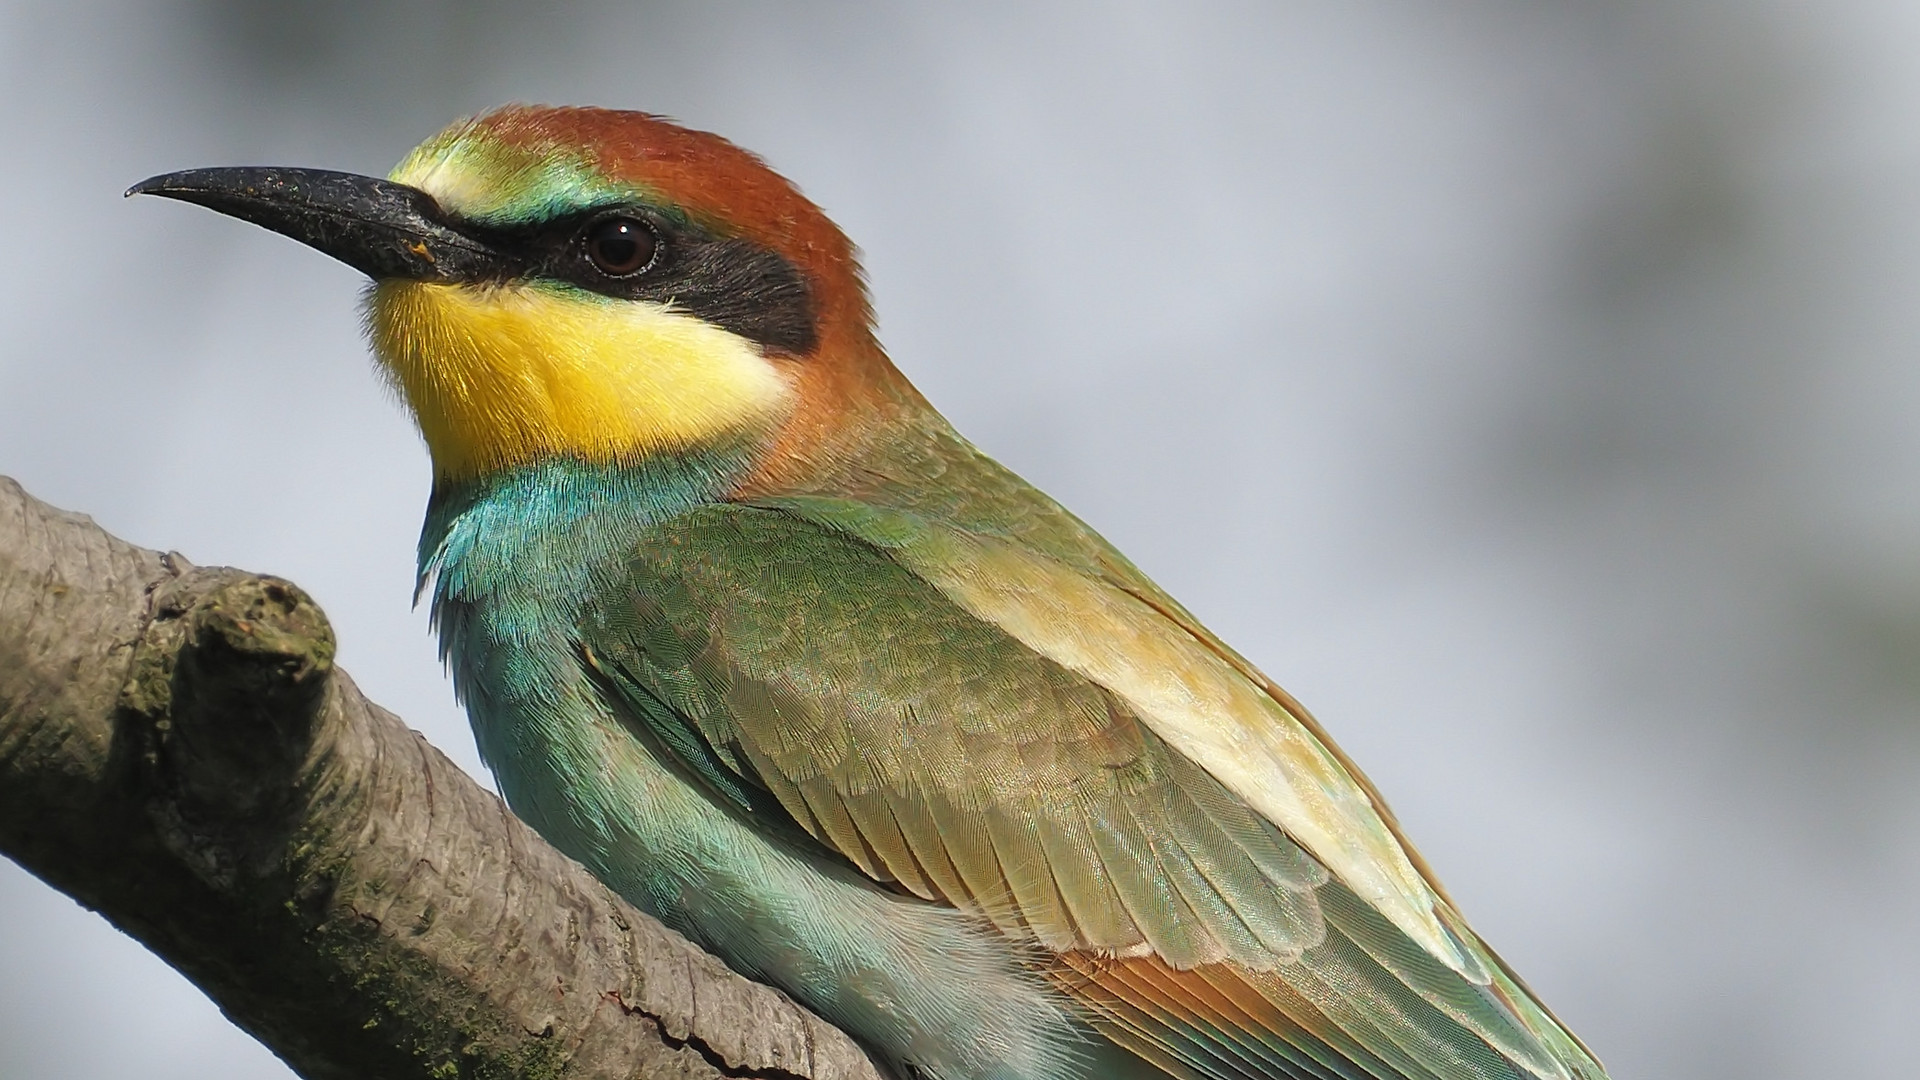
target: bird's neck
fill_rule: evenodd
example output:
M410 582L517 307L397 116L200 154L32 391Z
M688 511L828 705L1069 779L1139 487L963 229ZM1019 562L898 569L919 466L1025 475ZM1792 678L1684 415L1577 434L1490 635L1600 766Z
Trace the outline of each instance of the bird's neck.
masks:
M512 623L515 612L569 617L600 579L623 563L636 536L648 526L724 498L751 463L751 447L718 446L654 456L632 463L599 463L561 457L493 471L468 480L439 482L429 503L418 552L421 589L432 583L435 609L451 602L500 608Z

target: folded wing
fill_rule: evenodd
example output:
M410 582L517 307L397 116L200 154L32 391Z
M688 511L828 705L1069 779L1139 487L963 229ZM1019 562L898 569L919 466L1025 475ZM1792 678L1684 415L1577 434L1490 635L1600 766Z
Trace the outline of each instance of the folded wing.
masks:
M1311 729L1293 723L1259 684L1152 602L1003 540L833 500L789 500L781 505L712 507L658 526L639 548L618 602L591 613L579 628L588 661L639 730L742 811L836 852L878 882L986 916L1012 939L1039 944L1035 963L1112 1037L1178 1075L1198 1077L1598 1077L1603 1074L1427 887L1367 794Z

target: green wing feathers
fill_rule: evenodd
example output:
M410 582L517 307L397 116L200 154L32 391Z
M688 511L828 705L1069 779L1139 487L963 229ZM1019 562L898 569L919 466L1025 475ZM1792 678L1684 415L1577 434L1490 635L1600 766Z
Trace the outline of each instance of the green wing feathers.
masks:
M1272 967L1319 940L1323 921L1315 894L1327 872L1140 724L1113 695L1048 661L958 608L877 550L780 512L730 507L699 512L662 528L635 562L627 606L600 612L584 636L597 664L633 698L655 738L744 808L755 800L747 785L770 795L797 825L877 880L895 882L919 896L980 910L1008 930L1057 950L1155 951L1184 966L1227 960Z
M1603 1077L1600 1070L1460 926L1448 928L1452 943L1483 960L1492 977L1475 982L1408 936L1284 830L1155 731L1121 693L1050 657L954 600L901 552L940 536L943 527L914 513L863 514L854 503L708 507L655 527L639 544L628 575L579 626L587 661L629 721L720 798L772 828L835 852L877 882L985 916L1013 940L1038 944L1034 962L1112 1038L1173 1074L1204 1080L1270 1077Z

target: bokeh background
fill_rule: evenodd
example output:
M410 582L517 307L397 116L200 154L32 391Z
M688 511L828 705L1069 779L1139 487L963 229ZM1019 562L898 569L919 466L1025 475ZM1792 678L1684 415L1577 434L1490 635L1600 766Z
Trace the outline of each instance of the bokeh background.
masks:
M1076 509L1311 706L1371 773L1480 929L1624 1079L1911 1077L1920 977L1920 12L1910 0L1487 0L1032 4L585 4L13 0L0 6L0 471L137 543L292 577L320 599L358 682L476 774L479 765L408 591L427 462L407 421L372 378L357 328L355 273L306 249L196 208L118 196L141 176L202 164L310 164L378 173L451 118L513 99L642 107L732 136L794 178L863 245L886 341L900 365L976 440ZM0 1075L10 1080L288 1076L189 985L93 915L0 860Z

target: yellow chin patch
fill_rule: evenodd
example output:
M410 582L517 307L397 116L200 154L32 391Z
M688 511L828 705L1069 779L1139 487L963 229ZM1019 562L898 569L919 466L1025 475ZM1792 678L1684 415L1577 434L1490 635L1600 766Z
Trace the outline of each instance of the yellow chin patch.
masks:
M416 417L440 477L466 478L498 468L563 455L595 461L628 460L699 446L772 428L789 410L794 391L753 343L667 305L577 295L538 286L441 284L386 280L369 290L366 317L374 351Z

